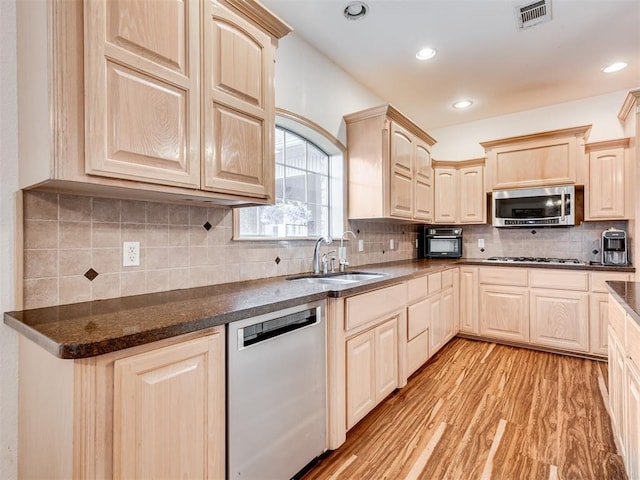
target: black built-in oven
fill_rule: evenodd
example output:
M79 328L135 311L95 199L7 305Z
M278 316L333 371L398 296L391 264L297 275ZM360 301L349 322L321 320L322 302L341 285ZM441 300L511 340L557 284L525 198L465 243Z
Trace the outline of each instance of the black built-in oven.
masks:
M462 228L458 227L450 228L434 228L425 226L421 228L419 236L419 256L422 258L460 258L462 255Z

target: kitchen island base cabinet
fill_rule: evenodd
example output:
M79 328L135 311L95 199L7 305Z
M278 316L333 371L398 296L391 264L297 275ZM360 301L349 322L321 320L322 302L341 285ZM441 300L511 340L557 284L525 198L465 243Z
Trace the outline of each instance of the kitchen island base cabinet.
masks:
M19 383L20 399L18 476L22 479L65 478L100 479L123 478L225 478L225 348L224 327L216 327L95 357L73 360L59 359L27 339L21 338Z
M368 331L360 334L346 341L347 401L347 429L352 427L398 386L398 355L397 351L398 339L398 318L395 317Z

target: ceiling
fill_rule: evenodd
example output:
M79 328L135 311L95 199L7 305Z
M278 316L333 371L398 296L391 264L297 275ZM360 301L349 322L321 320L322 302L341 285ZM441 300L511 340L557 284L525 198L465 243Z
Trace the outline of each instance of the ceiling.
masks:
M373 92L393 105L426 130L588 97L640 86L640 0L551 0L551 21L522 30L517 28L515 8L533 2L513 0L364 0L370 11L365 18L355 21L345 19L343 11L349 0L261 0L267 7L293 27L295 32ZM438 54L429 61L418 62L414 54L423 46L435 48ZM617 73L603 74L600 69L618 60L630 65ZM454 110L451 105L460 98L473 99L474 105L466 110Z

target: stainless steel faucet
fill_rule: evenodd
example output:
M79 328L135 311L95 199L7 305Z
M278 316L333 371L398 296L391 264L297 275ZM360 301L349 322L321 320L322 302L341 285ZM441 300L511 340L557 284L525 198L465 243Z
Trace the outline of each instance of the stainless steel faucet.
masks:
M332 239L327 236L322 236L317 240L314 248L313 265L313 274L320 274L319 250L322 243L323 242L328 245L332 245Z
M346 234L351 234L354 240L357 238L353 231L348 230L343 233L340 241L339 258L339 271L344 272L349 263L347 260L346 252L344 249L343 244L344 238Z

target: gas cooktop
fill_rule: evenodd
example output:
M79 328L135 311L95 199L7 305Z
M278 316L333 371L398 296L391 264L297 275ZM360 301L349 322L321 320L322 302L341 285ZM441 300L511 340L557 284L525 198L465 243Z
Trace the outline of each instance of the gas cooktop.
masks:
M538 263L561 264L583 264L580 260L573 258L565 258L543 257L489 257L483 261L490 262L529 263Z

